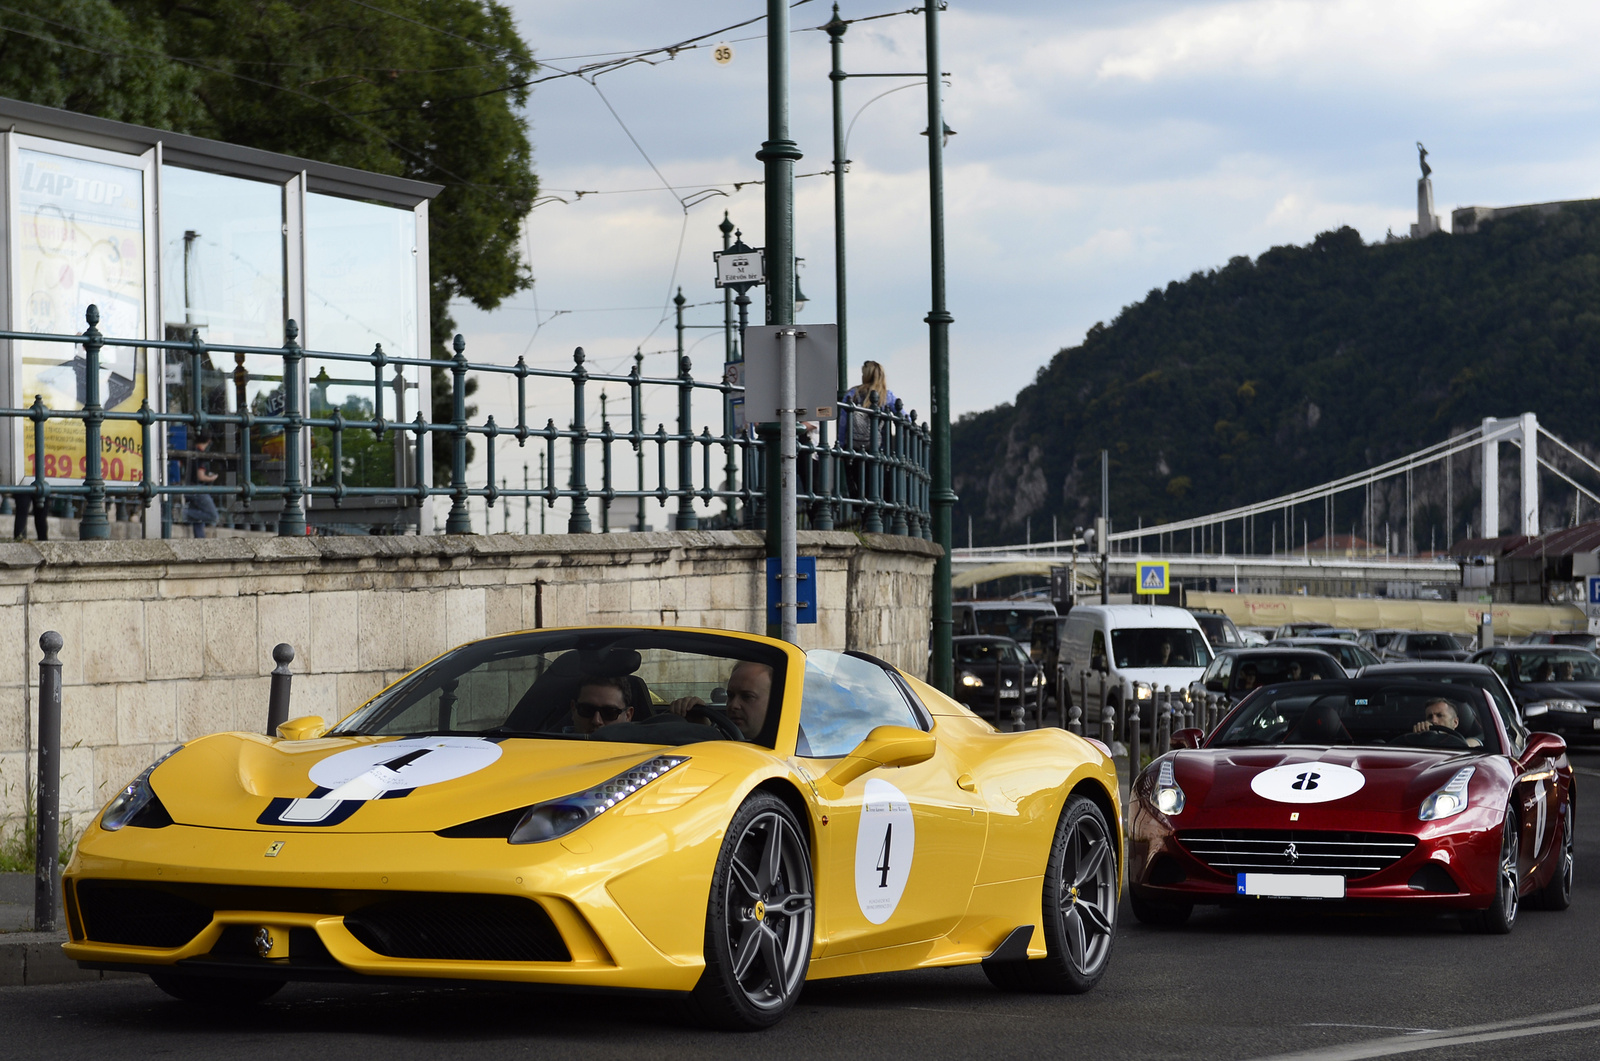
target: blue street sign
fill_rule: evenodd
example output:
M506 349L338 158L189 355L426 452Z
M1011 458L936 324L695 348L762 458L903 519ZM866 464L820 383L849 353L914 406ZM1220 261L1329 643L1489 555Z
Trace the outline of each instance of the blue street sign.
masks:
M818 623L817 611L816 557L799 556L797 560L797 624ZM770 556L767 560L767 612L769 625L780 625L781 619L780 558Z
M1591 604L1600 605L1600 576L1587 576L1588 602Z
M1165 594L1169 592L1169 566L1167 562L1151 561L1136 561L1137 592L1143 594Z

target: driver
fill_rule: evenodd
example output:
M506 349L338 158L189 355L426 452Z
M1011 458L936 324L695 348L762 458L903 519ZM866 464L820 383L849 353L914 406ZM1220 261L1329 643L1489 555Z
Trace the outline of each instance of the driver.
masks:
M581 734L591 734L604 726L633 720L633 708L628 704L629 688L627 678L608 676L585 677L569 707L572 731Z
M1241 693L1250 691L1258 686L1258 671L1255 663L1246 663L1241 666L1236 684L1236 691Z
M1412 732L1423 733L1435 728L1456 731L1459 724L1459 716L1453 704L1444 699L1434 699L1425 706L1425 719L1414 726ZM1461 735L1468 746L1482 746L1481 740Z
M772 666L751 662L740 662L731 670L727 683L728 699L725 710L726 715L736 725L747 740L756 740L765 725L773 675ZM665 709L685 718L692 708L709 706L699 697L686 696L671 702Z

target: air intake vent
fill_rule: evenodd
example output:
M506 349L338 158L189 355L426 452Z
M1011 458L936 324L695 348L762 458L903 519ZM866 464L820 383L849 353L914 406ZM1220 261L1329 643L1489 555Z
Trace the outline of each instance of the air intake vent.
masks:
M209 925L212 919L212 909L157 887L87 879L77 884L77 897L87 939L95 942L169 949L184 946Z
M1350 880L1371 875L1398 862L1418 844L1416 838L1405 834L1317 831L1235 830L1191 830L1178 832L1178 842L1202 862L1227 875L1245 871L1288 871L1338 873Z
M396 958L483 961L552 962L571 961L571 955L545 910L534 901L506 896L479 896L448 894L419 894L380 902L345 916L344 925L362 944L378 954Z

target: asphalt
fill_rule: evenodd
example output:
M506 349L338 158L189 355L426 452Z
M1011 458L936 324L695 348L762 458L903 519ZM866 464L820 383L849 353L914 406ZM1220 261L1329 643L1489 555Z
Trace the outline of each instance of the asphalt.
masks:
M1201 910L1183 930L1157 930L1138 925L1124 908L1109 972L1094 992L1078 997L1016 996L995 991L977 968L900 974L813 983L782 1025L759 1034L710 1033L683 1026L669 1003L648 999L551 994L476 987L411 989L291 985L265 1005L245 1010L207 1010L169 1000L142 977L57 986L0 988L0 1020L7 1057L102 1058L112 1054L241 1059L337 1055L344 1060L563 1057L874 1059L1027 1058L1253 1059L1295 1054L1311 1061L1375 1057L1588 1059L1596 1056L1600 1019L1600 814L1579 817L1577 893L1573 907L1562 914L1524 909L1511 936L1467 936L1454 921ZM1600 785L1600 754L1577 753L1581 786Z

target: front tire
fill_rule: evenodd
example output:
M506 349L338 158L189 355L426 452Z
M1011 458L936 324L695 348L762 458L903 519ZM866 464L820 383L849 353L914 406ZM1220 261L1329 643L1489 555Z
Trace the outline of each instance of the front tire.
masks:
M1467 931L1482 934L1509 934L1514 926L1519 906L1520 868L1520 826L1514 810L1508 806L1502 825L1502 840L1500 856L1497 866L1497 885L1493 901L1487 909L1462 917L1462 925Z
M1003 990L1076 995L1090 990L1105 973L1113 943L1117 905L1118 863L1115 838L1098 806L1081 795L1070 796L1061 816L1047 862L1043 893L1043 925L1047 954L1044 958L1021 961L985 963L983 969L992 983Z
M704 973L687 1002L688 1016L697 1024L729 1030L757 1030L775 1025L794 1003L803 985L814 942L814 885L809 845L799 821L780 798L759 792L743 803L730 822L714 872L706 917Z
M150 976L155 985L171 997L194 1004L225 1007L254 1005L262 1002L274 995L286 985L284 980L250 978L204 977L186 973L166 972L151 972Z

